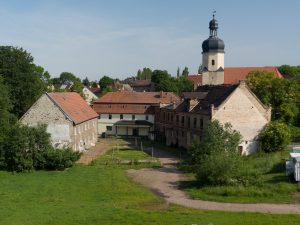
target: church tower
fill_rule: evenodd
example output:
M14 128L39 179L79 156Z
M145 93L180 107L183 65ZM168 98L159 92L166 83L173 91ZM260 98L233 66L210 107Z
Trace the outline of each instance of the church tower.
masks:
M210 22L209 24L210 34L209 38L205 40L202 44L202 64L203 68L202 75L202 85L213 85L224 84L224 53L225 45L223 41L217 37L218 23L216 19L215 20L215 16L213 13L213 18Z

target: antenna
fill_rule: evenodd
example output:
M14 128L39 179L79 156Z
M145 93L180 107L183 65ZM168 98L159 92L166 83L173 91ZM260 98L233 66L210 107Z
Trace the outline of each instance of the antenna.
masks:
M214 19L216 12L216 10L214 10L213 13L213 19Z

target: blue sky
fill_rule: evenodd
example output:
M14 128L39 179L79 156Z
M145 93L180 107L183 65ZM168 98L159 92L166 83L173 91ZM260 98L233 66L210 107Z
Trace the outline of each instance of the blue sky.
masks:
M69 71L82 78L88 76L91 80L98 79L105 74L117 78L123 78L134 75L139 68L148 67L155 69L164 69L175 75L177 68L189 67L190 73L195 73L202 59L201 44L209 35L208 25L213 9L217 11L217 18L219 22L219 37L225 41L225 67L246 66L265 66L286 64L299 65L300 39L300 0L274 0L262 1L254 0L248 1L228 0L224 1L218 0L119 0L16 0L4 1L0 0L0 24L1 28L0 37L1 45L10 45L22 47L34 55L35 63L42 66L55 77L64 71Z

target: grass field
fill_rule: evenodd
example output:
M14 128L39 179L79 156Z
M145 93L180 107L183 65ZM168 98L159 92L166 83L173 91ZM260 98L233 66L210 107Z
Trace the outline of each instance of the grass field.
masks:
M168 206L159 198L144 188L137 185L127 178L125 173L125 169L142 167L142 165L111 165L105 166L96 162L91 166L82 166L78 165L65 171L59 172L55 172L39 171L30 173L16 174L0 171L0 224L11 225L58 225L67 224L71 225L100 224L106 225L113 224L131 225L138 224L150 225L163 224L181 225L186 224L195 224L199 225L216 224L232 225L237 224L257 224L275 225L278 224L300 224L300 215L278 215L251 213L236 213L194 210L179 207L174 205Z
M225 202L257 203L261 202L270 203L300 203L300 184L292 182L289 178L285 176L285 159L289 156L285 153L281 154L277 153L275 154L259 154L244 158L243 163L244 173L246 173L250 180L249 184L244 185L222 186L215 186L201 187L197 186L197 183L193 182L185 184L185 191L189 193L190 196L196 199L200 199L207 200Z

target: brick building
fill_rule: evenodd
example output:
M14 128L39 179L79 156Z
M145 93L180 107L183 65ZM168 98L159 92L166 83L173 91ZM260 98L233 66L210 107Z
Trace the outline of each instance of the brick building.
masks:
M63 149L64 148L70 147L77 151L82 151L92 146L94 146L97 141L97 125L98 115L85 101L78 93L72 92L68 92L64 93L46 93L41 96L21 118L20 122L27 125L32 126L40 124L47 124L47 132L51 134L51 142L54 147Z

